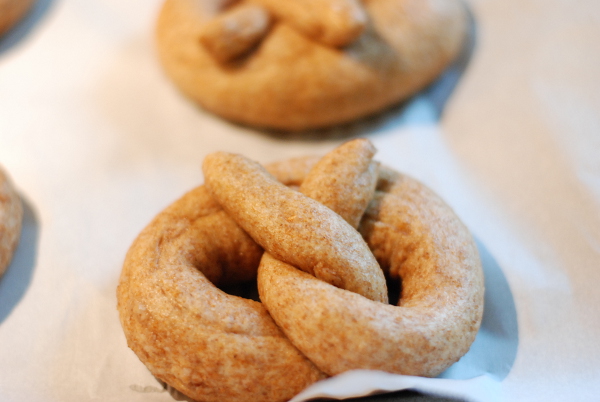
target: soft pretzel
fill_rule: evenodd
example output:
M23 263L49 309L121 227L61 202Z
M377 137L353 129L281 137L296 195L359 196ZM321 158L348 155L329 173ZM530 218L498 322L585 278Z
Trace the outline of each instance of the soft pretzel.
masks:
M466 33L466 11L460 0L243 0L166 0L159 15L156 32L159 57L167 74L183 93L206 109L225 118L244 124L283 130L301 130L323 127L350 121L377 112L410 96L432 82L458 54Z
M211 154L204 162L206 184L190 192L162 212L140 234L128 252L118 288L118 309L129 345L154 375L198 401L284 401L317 380L354 368L375 369L410 375L435 376L456 361L469 349L481 321L483 298L483 278L476 248L467 229L442 200L418 182L371 161L375 149L364 139L348 142L323 158L301 158L270 165L267 173L262 167L240 156L222 153ZM226 294L216 286L255 279L257 272L261 303ZM387 296L381 301L381 268L391 280L401 280L402 294L398 306L387 304ZM360 215L359 240L346 232L359 223ZM310 194L330 206L326 207L303 194ZM356 239L356 249L348 243L345 235ZM315 237L304 231L303 225L312 227ZM285 239L296 233L295 243ZM346 263L345 270L338 266L340 260ZM301 193L282 185L300 189Z
M0 35L2 35L20 21L31 8L35 1L36 0L0 0Z
M19 240L21 230L23 210L21 201L11 182L6 174L0 168L0 277L4 274L11 260Z

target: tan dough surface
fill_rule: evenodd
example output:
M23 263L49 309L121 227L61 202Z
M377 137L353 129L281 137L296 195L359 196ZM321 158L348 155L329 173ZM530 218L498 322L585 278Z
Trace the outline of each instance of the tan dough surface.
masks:
M312 383L325 377L287 339L274 323L261 303L226 294L214 285L254 279L262 251L214 202L203 186L192 191L166 209L141 233L128 252L118 288L118 307L123 327L130 347L153 374L185 394L200 401L285 401Z
M32 6L36 0L0 0L0 35L6 32L22 19Z
M7 176L0 167L0 276L2 276L8 267L19 240L21 230L23 210L21 201L12 184Z
M212 195L235 221L259 244L272 255L341 288L356 292L372 300L387 302L387 289L382 271L359 233L335 212L310 198L283 185L258 164L236 154L218 152L207 156L203 164L206 184Z
M483 307L483 277L477 250L469 232L447 205L421 183L372 162L374 150L367 140L352 140L322 158L299 158L270 165L267 170L241 156L224 153L210 154L204 162L206 185L196 188L164 210L143 230L127 253L117 292L120 318L129 346L154 375L197 401L286 401L315 381L352 369L373 369L409 375L436 376L467 352L480 326ZM379 276L385 272L393 281L401 277L402 291L398 307L372 296L387 289L373 286L370 298L344 289L361 269L354 261L374 259ZM323 259L320 270L346 260L345 270L335 272L343 280L333 286L274 257L269 240L269 236L280 237L284 260L291 249L311 261L311 252ZM335 229L327 241L310 242L302 227L295 243L284 240L285 232L297 233L299 227L287 224L298 219L309 227L323 221ZM258 289L262 303L228 294L218 287L255 280L258 272ZM367 247L331 249L332 244L344 244L345 231L354 232ZM342 216L291 188L297 188L341 211ZM358 231L344 219L358 223L362 214ZM349 208L357 199L361 208ZM355 251L357 256L344 260ZM326 194L329 187L335 195ZM263 231L272 232L261 238Z
M377 192L362 221L360 230L382 266L393 278L402 277L402 294L398 306L386 305L372 301L358 295L329 285L265 254L259 270L258 282L261 299L277 323L296 346L322 370L331 375L354 369L374 369L408 375L437 376L467 352L479 328L483 310L483 276L477 250L470 233L441 199L417 181L384 168L381 174Z
M324 205L339 215L353 227L357 228L364 212L374 195L380 164L372 159L376 151L370 141L363 139L357 139L345 143L327 154L314 164L299 187L300 192Z
M227 2L215 0L166 0L158 19L156 33L158 54L166 73L183 93L209 111L228 119L245 124L284 130L301 130L338 124L375 113L408 97L424 87L439 75L458 54L465 36L466 16L464 5L458 0L371 0L360 2L348 0L346 20L354 18L355 26L348 22L328 23L342 25L343 35L335 31L332 35L344 39L357 37L342 47L330 46L308 36L307 32L325 32L314 15L285 18L281 11L272 13L279 16L259 42L242 57L226 63L217 60L199 41L205 27L223 11ZM364 9L367 20L362 22L363 16L354 9ZM262 0L256 4L269 5L272 1ZM313 1L322 7L323 0ZM343 0L328 0L334 4ZM290 1L290 7L298 1Z

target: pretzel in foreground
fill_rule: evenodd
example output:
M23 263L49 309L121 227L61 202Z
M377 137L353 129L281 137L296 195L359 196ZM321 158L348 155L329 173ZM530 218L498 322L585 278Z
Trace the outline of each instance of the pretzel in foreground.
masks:
M23 209L21 201L11 182L6 174L0 168L0 277L4 274L10 262L19 241L22 223Z
M374 369L407 375L436 376L455 362L468 350L479 328L483 307L483 277L477 250L468 230L440 198L415 180L373 162L374 147L366 140L353 140L322 158L301 158L270 165L268 170L238 155L218 153L207 156L203 165L206 184L191 191L156 217L134 242L125 261L118 290L119 312L128 343L153 374L198 401L286 401L315 381L352 369ZM218 288L230 283L257 280L261 303L228 294ZM393 281L401 281L401 296L397 306L388 304L384 276Z
M457 57L466 36L467 16L464 4L458 0L165 0L157 22L156 35L159 58L167 74L184 94L207 110L238 123L280 130L306 130L344 123L376 113L409 97L433 81Z

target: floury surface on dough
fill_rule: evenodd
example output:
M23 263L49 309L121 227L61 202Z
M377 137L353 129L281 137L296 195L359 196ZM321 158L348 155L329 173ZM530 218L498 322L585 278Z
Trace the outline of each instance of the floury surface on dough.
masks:
M271 0L239 1L209 0L166 0L158 18L156 36L159 59L167 75L187 97L209 111L230 120L247 125L287 131L305 130L336 125L374 114L411 96L432 82L458 55L465 41L467 26L467 12L461 0L289 0L282 2Z
M189 192L157 216L138 237L127 254L117 294L121 322L130 347L154 375L190 397L200 401L286 401L315 381L352 369L374 369L407 375L436 376L467 352L478 330L483 310L483 276L477 250L469 232L443 200L420 183L373 161L374 147L366 140L358 139L344 144L323 158L300 158L269 165L267 169L238 155L217 153L207 157L203 166L207 183ZM345 231L359 244L350 244L346 238L320 234L315 244L308 233L297 238L296 245L285 240L298 230L297 221L314 225L314 232L333 228ZM257 280L261 303L231 295L220 289L228 284ZM388 304L384 276L393 281L402 281L402 293L397 306ZM301 260L290 261L290 249L301 253ZM337 260L346 258L346 271L336 267ZM332 197L324 187L339 188ZM250 194L247 200L239 200L239 194ZM313 255L302 248L316 250ZM298 192L285 186L299 187Z

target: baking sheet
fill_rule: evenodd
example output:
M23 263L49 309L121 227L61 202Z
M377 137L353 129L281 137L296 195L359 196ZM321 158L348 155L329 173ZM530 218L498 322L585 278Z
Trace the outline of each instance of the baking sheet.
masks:
M440 82L405 104L375 118L348 126L304 135L277 135L234 125L199 110L184 99L159 70L152 42L152 27L160 2L156 0L121 2L114 0L40 0L27 20L0 40L0 163L11 175L26 205L22 239L13 263L0 283L0 401L170 401L174 399L128 349L118 321L115 290L125 252L137 234L155 214L186 191L202 183L200 164L206 154L218 150L238 152L264 163L293 156L324 153L350 137L367 136L377 145L379 160L426 183L447 200L474 233L483 259L487 288L484 324L470 353L438 379L423 379L372 373L351 373L319 384L299 397L365 395L378 390L410 389L474 401L555 400L593 400L600 391L600 313L600 295L595 285L600 279L600 59L596 40L600 35L600 2L481 0L469 1L473 16L473 47Z

